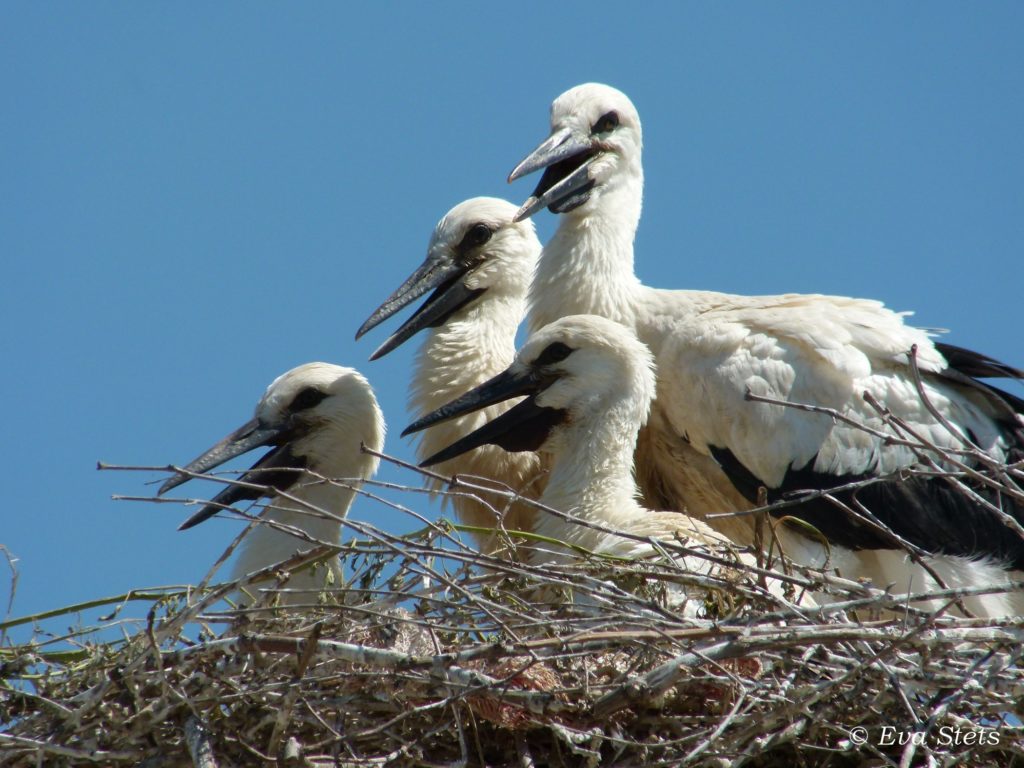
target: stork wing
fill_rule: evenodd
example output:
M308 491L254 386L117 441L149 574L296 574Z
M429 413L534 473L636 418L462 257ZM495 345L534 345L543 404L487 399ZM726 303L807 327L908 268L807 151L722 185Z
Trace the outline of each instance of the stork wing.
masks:
M929 459L942 468L951 468L938 452L920 449L916 436L944 451L956 451L973 444L1000 463L1024 455L1020 400L973 378L974 373L1010 375L1013 369L980 355L947 346L953 365L947 363L925 332L905 325L901 316L872 301L806 295L747 299L749 305L705 312L677 326L659 356L658 406L662 424L699 454L713 457L733 488L754 505L763 486L769 501L791 498L796 492L833 488L892 474L906 468L925 466ZM1024 570L1024 542L996 516L942 477L915 477L876 483L837 494L848 503L855 498L896 534L927 551L968 557L986 555ZM833 542L854 549L893 548L893 539L874 526L851 518L826 498L819 497L783 512L807 520ZM1009 498L977 483L973 490L1024 523L1024 510ZM926 404L913 380L908 353L914 346ZM748 399L748 394L776 401L813 406L816 412Z

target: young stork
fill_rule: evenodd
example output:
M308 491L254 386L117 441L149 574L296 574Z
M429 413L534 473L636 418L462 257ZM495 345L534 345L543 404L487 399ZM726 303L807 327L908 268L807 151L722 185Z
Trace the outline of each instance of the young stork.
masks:
M531 221L514 222L517 207L504 200L479 196L456 205L437 224L429 243L425 261L367 320L356 333L357 339L428 291L433 291L420 307L370 356L373 361L394 349L423 329L431 329L418 353L409 392L409 408L416 413L431 411L504 370L515 356L515 331L525 316L527 291L541 248ZM535 453L507 453L494 446L483 446L440 464L437 469L447 475L469 475L492 479L535 498L541 493L542 467ZM507 530L530 530L534 510L526 506L488 498L490 506L469 495L446 497L463 523L487 530L495 529L494 509L504 510L502 523ZM422 460L504 412L510 405L496 404L478 413L468 414L422 432L416 453ZM501 543L493 535L482 533L475 537L482 547L491 551ZM442 484L431 480L433 489L440 491Z
M652 289L640 283L633 271L633 243L642 201L641 128L637 110L623 93L606 85L584 84L559 95L551 107L551 134L511 172L509 181L545 168L537 187L517 216L524 219L544 207L562 216L557 231L543 250L531 288L529 326L534 330L568 313L596 313L625 323L655 352L659 371L658 395L637 450L638 478L649 504L699 515L754 507L763 487L770 502L796 491L826 489L934 463L949 467L937 454L881 438L841 419L892 433L885 420L898 419L900 438L922 437L940 450L976 448L998 463L1024 459L1024 401L976 380L980 377L1020 377L1023 373L977 353L934 341L877 301L818 295L739 296L702 291ZM954 489L946 479L918 477L833 494L848 504L863 503L887 529L924 551L946 557L950 587L1004 580L1003 566L1024 570L1024 539L982 503ZM856 570L882 585L907 579L904 559L891 534L853 518L820 495L783 513L806 520L832 543L863 555ZM1021 503L984 485L973 486L978 495L1023 522ZM751 529L744 519L725 519L713 523L736 541L749 542ZM749 400L746 394L829 409L839 416ZM910 357L912 348L926 399L921 398Z
M538 450L551 456L552 466L542 503L588 522L634 535L684 543L731 558L731 544L699 520L673 512L655 512L639 506L632 470L636 434L646 419L655 390L655 376L651 352L626 327L601 317L589 315L565 317L532 334L505 371L410 425L405 434L520 396L527 396L509 410L422 462L430 466L482 445L496 445L511 451ZM634 559L658 555L652 543L598 530L549 513L539 513L533 530L542 536L593 552ZM528 555L534 564L569 562L577 556L568 548L547 549L535 544ZM691 572L729 577L735 574L695 555L676 561Z
M316 361L295 368L274 379L255 408L256 416L184 467L191 473L205 473L243 453L265 446L271 447L239 480L243 483L259 485L259 489L230 484L180 526L179 530L189 529L237 502L269 497L262 519L301 531L317 542L336 544L340 537L341 521L346 515L361 482L375 474L379 459L361 452L360 444L379 452L383 446L386 425L370 384L357 370ZM270 525L259 524L245 536L234 564L232 579L281 561L315 544ZM322 589L325 583L324 572L309 568L293 573L287 587L294 589ZM190 479L188 475L176 474L161 486L160 495ZM327 565L337 584L341 573L335 557ZM315 598L296 594L285 602L307 602Z

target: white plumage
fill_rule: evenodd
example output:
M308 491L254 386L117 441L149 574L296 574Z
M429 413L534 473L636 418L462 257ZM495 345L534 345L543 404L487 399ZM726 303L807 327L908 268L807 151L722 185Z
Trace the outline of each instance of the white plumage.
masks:
M255 408L255 417L184 467L191 473L204 473L241 454L262 446L272 447L239 480L266 487L270 490L228 485L211 502L181 525L181 530L192 527L235 503L269 496L262 518L304 532L314 543L269 525L259 524L246 534L234 563L232 579L287 559L300 549L308 549L317 543L336 544L340 539L341 521L346 515L361 482L376 473L378 458L361 452L361 444L378 452L383 448L385 421L370 385L357 370L316 361L294 368L273 381ZM294 572L287 585L291 589L323 589L328 577L322 569L309 568ZM161 494L189 480L188 475L175 475L160 488ZM310 602L315 596L285 593L285 602ZM328 561L328 569L336 584L341 576L336 557Z
M865 393L941 450L962 450L966 439L997 463L1024 457L1023 401L977 381L978 376L1019 376L1020 372L976 353L937 343L876 301L817 295L738 296L702 291L666 291L643 286L633 272L633 241L642 206L641 121L627 96L605 85L585 84L560 95L551 106L551 135L510 174L510 181L545 167L544 176L518 215L526 217L545 206L562 215L556 233L543 250L530 293L529 327L537 329L568 313L596 313L629 325L656 354L659 376L657 401L637 449L638 477L649 505L701 514L750 508L764 486L771 501L797 489L826 488L924 463L919 453L822 414L747 400L747 393L825 408L872 428L892 432ZM1015 531L941 479L917 479L904 483L880 483L858 492L858 497L891 530L927 551L946 555L958 585L1006 580L1006 567L1024 568L1024 542ZM902 590L915 569L879 565L880 559L905 560L887 537L820 498L786 511L807 519L834 543L854 550L845 560L845 576L871 576L882 586L894 580ZM927 409L914 384L908 355L914 346L926 396L952 430ZM747 519L725 519L714 524L737 541L750 541ZM985 602L995 612L1020 612L1024 598L993 598ZM1020 505L1008 496L981 491L1019 521L1024 519ZM793 548L804 548L809 540L796 536Z
M456 205L438 223L431 237L425 261L371 316L357 333L357 338L429 290L434 291L423 304L370 358L383 356L423 328L431 329L418 352L409 391L409 408L416 413L430 412L508 367L515 354L515 331L525 316L527 291L541 248L531 221L513 222L518 208L505 200L479 196ZM488 478L536 499L542 487L542 469L538 457L531 452L507 453L494 446L483 446L435 467L440 473ZM482 493L446 497L463 523L490 531L496 527L495 511L501 514L503 526L510 530L529 530L532 524L533 508ZM500 404L433 427L421 433L416 452L422 460L506 411L510 404ZM483 532L475 538L488 551L500 544L492 535ZM432 481L434 489L440 489L442 483Z
M547 506L567 512L581 520L633 535L683 543L728 557L735 556L730 543L702 522L679 513L650 511L637 502L637 490L632 474L633 456L637 432L646 419L656 386L651 353L632 333L618 323L596 316L567 316L532 334L506 371L413 424L407 432L520 395L528 396L510 410L424 462L429 465L484 444L507 446L532 445L552 458L551 474L541 500ZM540 511L534 531L550 539L592 552L636 559L657 556L659 551L650 544ZM534 543L528 552L533 564L568 562L578 556L572 549ZM676 562L689 572L735 579L737 571L715 565L698 556L688 556Z

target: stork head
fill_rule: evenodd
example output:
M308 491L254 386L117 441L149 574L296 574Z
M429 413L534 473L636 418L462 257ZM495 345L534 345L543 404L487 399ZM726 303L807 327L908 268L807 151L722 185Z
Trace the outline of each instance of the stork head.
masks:
M517 210L513 204L497 198L477 197L456 205L438 223L431 238L425 261L364 323L356 333L356 339L428 291L433 291L416 312L371 355L371 361L387 354L424 328L441 326L462 309L484 296L525 296L541 247L531 222L514 220Z
M242 480L263 487L259 489L229 485L207 505L181 525L180 529L189 528L209 518L223 507L244 499L255 499L273 492L287 490L302 480L304 469L328 478L367 478L375 472L379 459L361 452L361 443L376 451L382 450L385 428L383 416L368 381L355 369L315 361L290 370L273 381L257 404L254 417L188 464L184 469L193 473L205 473L240 455L260 447L271 447L270 451L261 457ZM158 491L162 494L189 480L189 475L179 474L166 481Z
M629 98L619 90L603 84L587 83L570 89L556 98L551 107L551 133L539 146L516 166L508 177L509 182L541 169L546 169L532 195L521 207L515 218L524 219L546 206L552 213L567 213L578 208L585 213L595 206L600 199L625 184L642 180L641 152L642 134L638 113Z
M404 435L512 398L526 396L523 401L492 421L422 462L423 467L451 459L482 444L495 444L509 451L542 450L557 456L574 443L573 432L593 433L600 422L613 418L619 420L616 429L631 439L646 420L655 391L654 361L650 352L628 328L606 318L590 315L566 316L535 332L522 347L507 370L459 398L416 421L405 430Z

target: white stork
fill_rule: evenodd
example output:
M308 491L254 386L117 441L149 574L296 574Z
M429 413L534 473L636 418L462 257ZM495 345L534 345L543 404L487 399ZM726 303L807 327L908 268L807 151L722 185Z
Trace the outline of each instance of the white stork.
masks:
M551 457L551 472L541 500L544 505L567 512L582 521L632 535L683 543L738 563L743 559L729 541L702 522L679 513L651 511L640 506L632 471L636 434L647 418L655 390L654 364L650 351L625 326L595 315L565 317L532 334L505 371L410 425L403 435L525 395L515 406L424 461L423 466L434 465L486 444L512 451L536 450ZM648 542L597 529L540 511L533 530L542 536L589 552L633 559L659 557L662 553ZM729 581L738 577L738 572L695 555L677 558L675 563L690 572ZM578 556L572 549L533 545L527 552L534 565L569 562ZM707 590L684 588L681 594L702 603Z
M817 295L738 296L712 292L656 289L642 285L633 272L633 243L642 201L641 128L637 110L623 93L605 85L585 83L557 97L551 108L551 135L510 173L510 181L542 168L547 170L518 215L525 218L544 207L562 215L557 231L543 251L530 292L530 328L536 329L568 313L595 313L626 323L655 352L659 371L658 393L649 424L637 447L638 478L649 504L701 515L752 507L764 487L768 502L792 497L793 492L830 488L933 463L949 468L937 451L920 452L842 420L890 433L889 414L941 452L976 448L998 464L1024 458L1024 401L981 382L976 377L1021 377L1021 372L976 353L934 341L877 301ZM871 577L881 586L895 582L906 588L907 567L894 535L937 557L938 571L950 587L1004 582L1008 569L1024 570L1024 539L985 503L996 505L1018 522L1024 521L1021 502L988 486L969 481L984 503L955 490L947 479L918 476L832 494L849 505L863 504L877 519L877 526L851 517L822 495L783 512L806 520L832 543L853 552L844 573ZM1024 596L984 599L983 613L1022 612ZM749 542L750 528L740 518L713 523L735 540ZM814 413L748 399L747 394L829 410ZM914 348L925 399L920 396L909 355ZM797 550L809 541L798 536L789 543Z
M456 205L436 225L423 264L363 323L356 335L357 339L428 291L433 291L416 312L371 355L371 361L391 351L422 329L431 329L416 358L414 374L410 381L409 408L417 414L433 410L505 369L515 356L515 331L525 315L527 291L541 248L531 221L514 222L517 207L504 200L479 196ZM493 446L484 446L437 466L439 472L488 478L534 498L540 494L542 471L538 457L530 452L510 454ZM530 530L534 510L529 507L478 494L448 497L462 523L488 531L496 527L495 512L502 512L502 525L509 530ZM416 450L420 459L430 456L511 407L503 403L423 431ZM492 535L483 532L475 537L483 548L492 550L501 543ZM442 484L431 481L436 491Z
M261 488L230 484L178 528L189 529L234 503L269 496L262 519L301 531L316 542L336 544L340 538L341 520L346 516L360 482L375 474L379 460L361 451L361 444L378 452L384 447L385 423L371 386L357 370L316 361L296 367L274 380L256 406L254 417L183 468L191 473L204 473L243 453L265 446L271 447L239 480ZM234 564L233 579L281 561L315 544L270 525L259 524L245 536ZM290 589L322 589L327 581L323 572L310 568L294 573L287 584ZM189 475L176 474L161 486L160 495L188 480ZM336 557L327 564L335 583L340 583L340 572ZM298 594L285 598L285 602L309 602L311 596Z

